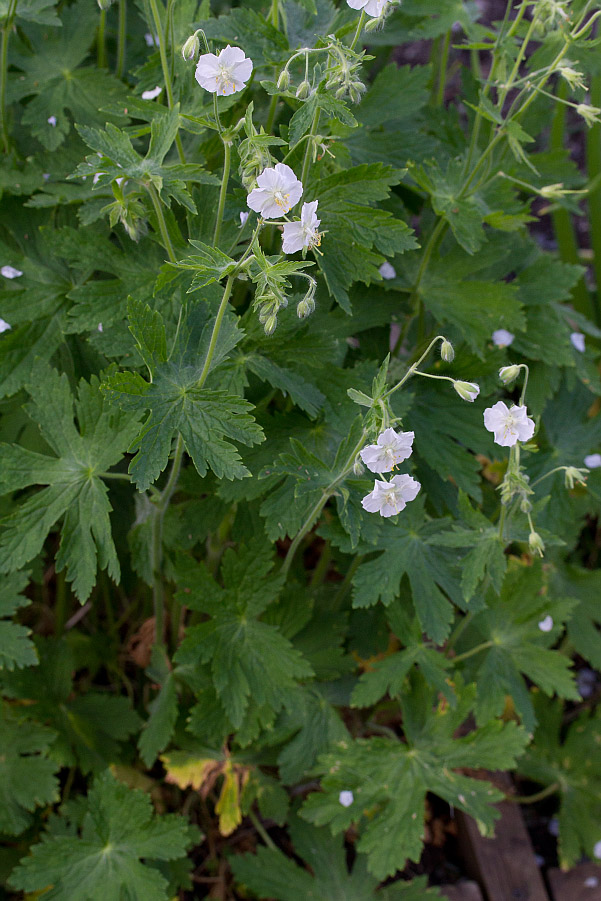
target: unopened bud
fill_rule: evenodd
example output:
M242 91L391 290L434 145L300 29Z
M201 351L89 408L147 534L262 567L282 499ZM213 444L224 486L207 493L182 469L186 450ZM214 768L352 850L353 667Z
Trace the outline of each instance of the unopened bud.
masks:
M505 385L509 384L516 379L520 372L520 368L517 364L513 364L508 366L502 367L499 371L499 378Z
M463 381L454 381L453 386L455 390L462 399L469 402L473 402L479 394L480 390L479 386L474 383L470 383Z
M529 536L528 542L531 553L537 554L542 557L544 553L545 548L545 544L540 535L536 532L532 531Z
M441 344L440 350L441 358L446 362L453 362L455 355L454 350L452 344L445 338Z
M306 99L309 96L311 88L308 81L304 80L299 85L296 91L296 98L302 100Z
M520 502L520 509L522 513L527 514L531 512L532 508L532 504L527 498L523 498Z
M569 489L573 489L576 482L577 483L584 486L586 483L587 470L571 466L567 466L564 474L565 478L565 486Z
M113 0L97 0L100 10L105 11L112 5Z
M343 86L339 88L338 89L335 94L336 99L340 100L344 98L346 94L346 88L347 87Z
M200 42L196 32L186 40L182 48L182 53L183 59L187 61L195 59L200 49Z
M311 299L304 298L297 304L297 314L299 318L303 319L307 317L312 314L315 308L315 303Z
M365 85L360 81L353 81L349 87L349 94L351 101L355 103L359 103L361 99L362 95L366 89Z
M277 88L280 90L285 90L289 87L290 81L290 76L287 68L284 68L280 74L277 83Z
M362 475L365 469L359 457L358 456L355 460L353 467L353 474L357 476Z
M264 327L264 331L267 336L272 335L276 328L277 324L277 317L274 313L265 318Z

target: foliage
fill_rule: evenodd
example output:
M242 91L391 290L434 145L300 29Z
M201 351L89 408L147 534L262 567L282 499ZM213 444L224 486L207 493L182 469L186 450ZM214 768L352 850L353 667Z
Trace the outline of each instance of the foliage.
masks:
M491 835L500 793L478 770L510 770L559 803L561 864L600 854L599 711L580 674L601 667L597 518L601 512L600 319L601 247L601 80L595 26L601 3L514 0L497 22L468 0L390 0L377 16L338 0L276 0L210 8L209 2L0 0L0 193L0 676L2 711L0 829L10 842L2 872L8 890L58 899L170 898L218 880L222 896L340 899L437 897L425 878L410 880L425 844L428 794L472 817ZM194 78L198 59L228 46L208 91Z

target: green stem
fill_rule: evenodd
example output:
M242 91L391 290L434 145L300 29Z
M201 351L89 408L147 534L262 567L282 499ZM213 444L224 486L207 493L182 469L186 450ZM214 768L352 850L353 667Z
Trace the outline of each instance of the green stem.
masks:
M175 263L177 259L166 224L159 196L155 188L151 183L146 186L152 202L154 210L156 215L163 244L169 256L170 262Z
M359 555L354 558L349 567L339 588L334 600L334 608L338 610L342 601L346 596L350 588L354 576L365 555Z
M420 265L410 298L410 305L414 306L418 300L421 305L421 301L419 295L421 284L433 252L440 238L446 230L447 224L445 220L440 217L427 243L421 260Z
M439 107L443 106L446 82L448 61L449 55L451 35L450 29L446 34L443 41L438 74L438 82L435 100L435 105Z
M117 473L105 472L96 473L96 475L99 478L111 480L121 480L129 482L131 481L131 476L127 473Z
M65 571L63 570L55 573L55 596L54 619L54 632L56 637L60 637L63 633L65 624L67 617L67 601L68 601Z
M561 260L570 264L580 264L579 251L572 219L570 212L562 207L556 206L551 215L555 235ZM566 106L561 102L556 104L551 127L550 146L550 151L563 151L565 144ZM577 311L587 316L591 315L591 305L589 299L589 294L582 276L572 290L573 303ZM568 84L562 80L559 86L558 95L561 101L568 97Z
M310 583L310 588L315 588L321 585L324 581L328 571L332 555L331 544L328 539L325 544L316 567L313 572Z
M452 662L455 663L461 662L493 646L494 644L493 640L488 640L467 651L464 653L452 658Z
M313 148L311 139L317 132L321 110L317 108L313 116L311 128L307 137L308 139L304 155L302 171L300 180L305 190L306 184L310 169L312 152Z
M106 18L106 10L102 9L100 13L97 38L97 64L100 69L106 67L106 47L105 40Z
M117 78L122 78L125 70L126 48L126 33L127 11L127 0L119 0L118 21L118 40L117 51L116 74Z
M275 844L270 837L257 816L254 813L251 808L248 814L249 818L257 832L260 836L267 847L274 851L278 850Z
M445 645L445 655L448 656L449 651L454 647L460 637L471 621L474 614L469 612L463 616L456 627L451 633Z
M219 333L231 293L232 288L235 275L233 274L228 277L225 286L221 302L218 310L209 344L206 358L198 381L195 387L200 388L204 385L209 373L212 360L217 343Z
M382 399L385 400L400 388L416 371L419 366L424 360L430 351L438 341L442 342L446 340L444 336L438 335L431 340L426 349L417 360L416 362L411 365L399 382L386 392ZM439 377L442 378L449 378L447 377ZM424 373L419 374L424 375ZM454 381L454 379L449 380Z
M525 400L528 383L529 377L529 366L526 364L520 364L519 368L524 370L525 372L524 380L522 390L519 401L519 405L521 406L524 404Z
M278 99L279 99L277 94L273 94L271 98L266 125L266 133L271 134L275 121Z
M499 540L503 543L503 535L506 516L507 509L506 505L502 504L501 507L499 521L499 528L498 532L499 536Z
M586 147L586 158L589 184L593 183L596 187L588 193L588 202L591 246L593 251L593 268L595 276L597 295L596 294L595 318L598 325L601 319L599 314L601 301L601 123L597 123L587 130ZM601 107L601 75L596 75L592 78L590 89L591 105Z
M533 488L552 475L558 472L565 471L569 466L563 465L554 468L548 472L531 483L530 487Z
M156 31L159 41L159 50L169 109L173 109L174 101L171 76L167 58L165 42L165 33L162 24L157 4L157 0L149 0L152 15ZM175 139L179 156L182 163L186 162L180 137L178 132Z
M536 793L527 796L511 795L506 795L505 800L510 802L522 804L532 804L545 799L559 790L560 786L559 782L553 782L552 784Z
M279 30L279 5L278 0L272 0L270 15L271 22L273 26L276 30Z
M163 555L162 538L164 517L176 487L181 468L184 448L183 437L179 433L168 480L157 502L153 517L152 526L151 565L153 577L153 603L155 622L155 644L159 645L163 644L165 624L165 602L164 587L162 575L162 563Z
M224 154L224 165L221 184L218 207L213 239L213 246L217 247L219 242L222 223L224 214L226 197L230 170L231 152L231 143L229 139L223 138Z
M8 61L8 48L10 32L11 31L16 10L17 0L10 0L8 11L2 30L2 38L0 46L0 123L4 148L4 152L8 153L10 148L8 132L6 120L6 92Z
M365 23L366 14L365 10L362 10L360 15L355 33L352 41L349 46L351 50L354 50L357 44Z

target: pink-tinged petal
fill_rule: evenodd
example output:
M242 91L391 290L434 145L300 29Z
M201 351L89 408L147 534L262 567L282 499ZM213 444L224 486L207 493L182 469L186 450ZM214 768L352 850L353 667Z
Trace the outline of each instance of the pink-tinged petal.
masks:
M291 254L301 250L304 245L304 236L301 223L285 223L283 227L283 237L282 248L284 253Z

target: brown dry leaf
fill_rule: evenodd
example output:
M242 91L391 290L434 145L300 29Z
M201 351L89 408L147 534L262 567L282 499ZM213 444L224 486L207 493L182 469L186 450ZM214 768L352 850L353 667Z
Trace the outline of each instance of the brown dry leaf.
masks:
M151 651L155 636L155 618L151 617L141 624L139 629L129 640L126 649L126 653L129 659L141 668L145 669L149 666L151 659Z

